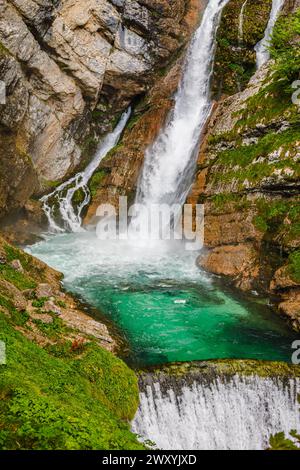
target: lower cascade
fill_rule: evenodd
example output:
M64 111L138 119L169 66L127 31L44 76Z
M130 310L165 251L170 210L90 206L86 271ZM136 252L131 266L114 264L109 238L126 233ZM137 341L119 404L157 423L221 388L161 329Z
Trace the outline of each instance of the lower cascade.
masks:
M150 385L145 385L140 394L140 406L132 426L133 431L139 435L143 440L155 443L156 447L163 450L262 450L268 448L271 435L283 431L288 435L291 429L300 429L300 415L294 411L297 407L297 395L300 389L300 379L291 379L284 382L274 378L261 378L257 376L244 377L236 375L229 379L217 377L209 384L196 382L182 386L181 390L172 389L162 390L161 384L155 381Z

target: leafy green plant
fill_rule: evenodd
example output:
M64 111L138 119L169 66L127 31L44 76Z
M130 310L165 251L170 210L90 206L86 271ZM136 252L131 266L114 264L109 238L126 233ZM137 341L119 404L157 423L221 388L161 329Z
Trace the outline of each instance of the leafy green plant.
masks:
M48 299L46 296L45 298L37 299L33 300L32 302L32 306L36 308L41 308L43 307L45 303Z
M287 438L284 432L281 432L271 436L270 441L270 449L268 450L300 450L300 435L296 430L292 430L291 432L290 430L290 435L293 440L289 438ZM300 403L300 395L298 398L298 402Z
M300 50L299 46L300 28L300 8L297 11L289 15L280 17L275 26L272 37L270 49L271 55L275 62L274 71L275 69L278 86L282 88L287 86L290 89L292 81L299 77L300 65Z
M80 355L69 354L72 341L62 347L59 354L52 355L51 350L42 348L29 340L13 328L6 316L0 313L0 339L6 343L7 365L0 367L0 446L1 450L16 449L50 449L82 450L144 449L143 445L138 442L136 436L131 433L128 422L135 414L138 404L138 393L137 380L133 372L119 359L95 344L88 345ZM65 346L68 351L67 355L63 354Z

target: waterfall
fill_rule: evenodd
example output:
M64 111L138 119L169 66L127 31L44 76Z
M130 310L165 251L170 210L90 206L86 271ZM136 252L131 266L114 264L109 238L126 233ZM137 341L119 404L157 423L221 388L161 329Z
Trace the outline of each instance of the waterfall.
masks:
M284 4L284 0L272 0L272 8L269 20L267 27L265 31L264 38L255 46L256 56L256 65L258 69L267 62L270 58L270 54L268 50L269 45L274 27L279 14Z
M242 6L239 17L239 24L238 35L238 39L239 47L241 47L243 40L244 29L243 31L244 24L244 14L246 6L248 2L248 0L245 0Z
M48 219L49 225L50 232L64 232L66 228L72 232L78 232L83 231L82 226L82 211L87 206L90 201L90 192L87 185L90 179L102 160L113 147L117 144L129 118L131 113L130 107L122 116L118 124L113 131L106 136L100 144L98 149L93 159L87 166L84 171L80 172L70 179L59 186L52 192L40 199L43 203L43 208ZM75 194L78 190L82 190L84 197L82 202L75 209L72 202ZM54 213L56 209L64 224L64 228L60 227L56 222Z
M143 169L138 184L136 202L147 207L156 204L182 205L185 201L191 184L196 162L198 146L202 131L211 111L210 86L210 81L212 73L215 49L215 37L222 10L229 0L210 0L204 13L201 24L192 38L187 54L183 72L183 77L175 97L175 107L168 117L167 122L156 140L146 151ZM139 215L135 223L141 226Z
M287 436L292 429L300 430L300 415L297 403L297 394L300 390L300 383L298 379L292 379L284 381L272 378L260 378L256 376L244 377L236 375L227 380L216 378L209 384L195 382L184 387L179 392L174 386L170 389L163 392L159 383L146 385L140 396L140 407L133 423L133 431L139 435L143 440L150 440L155 443L158 448L165 450L258 450L267 449L271 434L283 431Z

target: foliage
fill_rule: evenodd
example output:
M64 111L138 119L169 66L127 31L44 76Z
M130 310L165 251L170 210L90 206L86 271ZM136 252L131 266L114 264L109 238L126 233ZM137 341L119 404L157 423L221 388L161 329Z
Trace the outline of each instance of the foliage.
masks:
M46 296L45 298L37 299L33 300L32 302L32 306L36 308L41 308L43 307L45 303L48 299Z
M300 450L300 434L295 430L290 431L290 435L293 440L290 439L285 436L284 432L281 432L271 436L270 441L270 449L268 450ZM300 395L298 398L298 402L300 403Z
M65 354L62 347L60 354L53 354L51 348L46 350L31 342L15 330L6 316L0 312L0 339L6 343L8 364L0 367L0 449L139 449L144 448L130 431L127 421L133 417L138 403L138 394L137 381L134 374L123 362L93 343L86 346L79 354ZM70 342L66 350L70 351Z
M223 9L221 21L218 31L213 84L212 82L213 94L218 95L225 93L231 95L239 91L245 87L254 73L256 64L254 47L262 37L267 24L271 7L271 0L258 0L254 2L249 2L245 5L243 0L232 0ZM244 4L243 32L243 37L239 38L239 16L242 8Z
M89 184L89 188L91 193L92 198L93 197L96 195L97 191L101 185L107 173L103 170L99 170L95 172L90 180Z
M275 69L277 82L281 88L285 85L289 87L291 83L299 77L300 65L300 50L299 46L300 32L300 8L297 11L289 15L280 17L276 24L273 32L270 50L272 58L275 60Z
M283 224L286 220L286 228L291 234L293 238L300 235L300 210L299 199L289 200L280 199L272 201L262 198L258 198L255 203L258 214L254 219L254 222L257 228L264 232L268 230L274 231L278 225Z
M4 265L0 265L0 276L4 279L12 284L16 287L21 290L31 289L35 287L36 287L36 285L35 281L28 276L28 275L18 271L6 264Z
M292 277L296 282L300 282L300 250L297 250L290 254L289 259L289 270Z

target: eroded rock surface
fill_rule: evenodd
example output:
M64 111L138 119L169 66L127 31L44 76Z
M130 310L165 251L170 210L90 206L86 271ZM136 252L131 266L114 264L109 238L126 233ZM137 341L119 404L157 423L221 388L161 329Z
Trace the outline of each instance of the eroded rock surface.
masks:
M125 109L134 97L148 90L157 75L188 40L192 31L190 24L196 9L199 13L198 2L179 0L136 1L90 0L84 2L71 0L54 1L46 0L0 0L0 79L6 84L6 104L0 105L0 138L5 144L1 150L1 188L0 217L15 209L22 208L30 196L48 190L71 173L90 156L101 135L111 128L120 112Z

